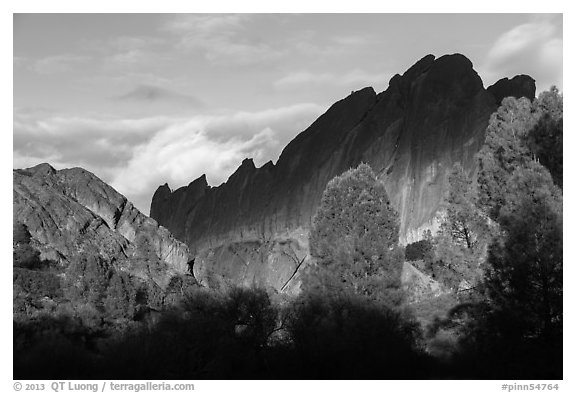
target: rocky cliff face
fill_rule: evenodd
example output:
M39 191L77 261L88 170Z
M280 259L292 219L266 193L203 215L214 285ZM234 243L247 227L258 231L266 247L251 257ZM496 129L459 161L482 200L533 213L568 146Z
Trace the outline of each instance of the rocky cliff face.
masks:
M534 79L527 75L517 75L511 79L507 78L502 78L493 85L487 88L487 89L494 97L497 103L501 103L502 99L509 96L514 96L515 98L526 97L533 101L536 88Z
M362 162L370 164L386 187L387 191L401 218L400 238L403 243L419 240L423 230L436 226L435 218L446 188L448 174L454 163L459 162L471 173L474 168L474 156L484 142L484 132L491 114L504 95L534 95L535 87L532 78L522 77L500 81L492 88L486 89L467 57L457 54L436 58L431 55L424 57L402 75L394 75L387 90L378 94L371 88L360 89L337 103L286 146L276 164L270 162L258 169L250 159L245 160L227 182L218 187L209 187L204 176L173 192L165 183L154 194L151 207L151 216L189 246L195 256L194 271L197 278L212 286L224 281L271 286L282 291L298 291L299 268L308 258L307 237L311 222L327 181Z
M64 267L83 255L95 256L113 264L116 268L143 280L152 282L161 288L166 288L173 275L187 273L190 254L187 246L174 238L166 229L141 213L123 196L91 173L81 168L66 169L57 171L48 164L42 164L32 168L13 171L13 220L25 225L31 236L31 245L40 252L41 258L52 260Z

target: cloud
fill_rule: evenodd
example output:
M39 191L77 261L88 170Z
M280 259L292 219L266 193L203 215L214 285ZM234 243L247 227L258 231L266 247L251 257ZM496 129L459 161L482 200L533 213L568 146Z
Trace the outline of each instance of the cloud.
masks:
M30 65L30 69L39 74L48 75L69 72L87 63L91 60L91 57L82 55L63 54L65 55L61 55L51 56L35 60Z
M160 63L168 62L169 58L164 51L168 47L168 43L163 37L148 35L120 35L101 39L81 39L80 42L83 50L96 54L94 58L99 66L106 71L110 71L119 70L124 72L136 67L140 68L151 65L156 66Z
M387 73L371 73L358 69L340 74L325 72L327 73L315 73L307 71L303 71L293 72L286 75L274 82L274 87L280 90L304 88L324 86L332 86L357 88L384 83L390 79L391 74Z
M271 153L279 149L278 142L272 129L266 128L248 139L235 138L224 141L211 140L205 132L192 130L189 124L176 124L157 135L151 142L136 149L132 158L126 167L122 168L112 182L113 186L124 191L127 195L131 195L144 209L147 214L153 191L160 185L167 182L174 188L187 184L202 174L206 174L210 183L219 184L227 179L229 175L233 173L244 157L252 157L258 162L273 158Z
M284 52L276 46L272 46L263 40L248 34L246 25L253 22L257 15L239 14L217 14L213 15L178 15L167 21L161 29L171 34L177 38L177 46L182 50L190 52L200 53L210 62L221 65L251 65L277 59L283 56Z
M140 49L156 47L161 46L165 44L165 42L162 38L154 36L119 36L109 39L104 45L104 50L110 48L117 51L130 51Z
M336 36L332 37L332 41L338 45L347 46L353 46L355 47L363 45L372 45L378 42L374 36L366 34L357 34L355 35L344 35Z
M314 119L328 108L310 103L302 103L294 105L255 112L240 111L228 116L220 116L210 117L205 119L205 129L212 139L225 139L231 135L246 138L255 134L265 128L272 128L282 144L287 144L296 133L303 130L309 126Z
M208 35L217 33L229 36L232 32L242 28L245 22L249 21L252 15L244 14L216 14L206 15L180 14L169 20L163 27L163 29L177 34L195 32L204 35Z
M286 37L284 43L292 55L311 57L313 59L332 57L353 56L364 56L366 50L379 44L381 38L372 34L343 34L331 36L327 36L318 30L305 29L300 31L295 31L290 35Z
M131 49L116 51L102 57L101 62L104 71L111 71L134 72L138 69L149 68L156 68L161 65L165 65L170 63L171 59L170 55L152 48L135 48Z
M27 63L28 62L26 58L21 56L13 56L13 65L15 68L23 65Z
M203 107L204 103L196 97L178 93L168 89L151 85L140 85L124 94L114 97L120 101L126 101L144 103L152 103L161 102L173 104L182 104L191 106L196 108Z
M502 77L510 77L522 73L531 75L536 81L538 91L547 90L553 83L562 88L563 76L562 62L563 56L562 48L563 42L561 29L549 18L541 18L531 22L517 26L501 35L495 42L489 51L485 63L478 69L487 85L492 84Z
M80 166L93 171L98 174L111 173L118 167L126 164L131 156L131 152L134 147L144 143L157 132L171 123L172 119L162 117L142 119L98 119L54 114L47 111L29 110L16 108L14 112L13 131L13 147L14 157L13 166L18 167L24 167L36 163L46 161L56 164Z
M306 128L325 108L312 104L302 104L294 106L250 113L243 112L222 116L198 116L182 122L177 122L159 132L147 143L138 147L135 151L128 165L122 168L112 183L117 189L123 190L148 211L152 195L158 186L167 182L174 188L185 185L205 173L209 182L215 186L223 182L236 170L244 158L253 158L257 166L271 160L276 160L284 146L299 132Z
M160 117L137 119L88 118L51 114L47 112L18 109L14 111L14 152L13 165L17 168L33 166L41 162L49 162L57 168L80 166L92 171L127 197L147 215L153 193L158 185L168 182L174 187L182 186L205 173L211 184L218 184L226 180L235 170L244 158L253 158L259 166L270 160L276 160L285 144L310 124L326 108L313 104L299 104L291 106L255 112L240 112L223 115L182 117Z
M124 51L109 56L106 60L107 65L133 65L145 62L151 57L149 53L139 49L134 49L130 50Z
M108 81L113 81L115 84L131 86L135 85L147 85L167 89L172 89L183 84L178 78L169 78L148 72L123 72L121 75L109 76L103 77ZM99 81L103 83L103 80Z

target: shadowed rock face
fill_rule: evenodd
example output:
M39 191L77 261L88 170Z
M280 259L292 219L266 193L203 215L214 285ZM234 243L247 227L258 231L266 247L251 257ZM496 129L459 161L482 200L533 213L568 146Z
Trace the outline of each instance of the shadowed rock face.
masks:
M534 79L527 75L518 75L511 79L507 78L502 78L493 85L486 89L494 96L497 103L500 104L505 97L514 96L515 98L526 97L533 101L535 97L536 88Z
M533 80L523 77L498 82L492 89L498 96L485 89L481 80L466 57L457 54L436 58L431 55L424 57L402 75L394 75L387 90L377 95L371 87L359 90L337 103L286 146L276 164L270 162L258 169L250 159L245 160L227 182L218 187L209 187L204 176L173 192L165 185L160 187L152 197L151 216L189 246L195 256L194 271L197 278L211 285L223 281L271 286L281 291L298 291L299 266L308 261L308 232L327 181L362 162L369 163L385 185L390 198L401 217L400 240L404 243L418 240L425 229L432 228L446 187L448 175L454 163L459 162L471 173L474 169L474 156L484 142L484 133L490 116L503 96L533 94Z
M186 274L188 270L187 263L190 259L188 247L176 239L164 228L138 211L126 198L91 173L81 168L66 169L57 171L48 164L41 164L32 168L13 171L13 221L23 223L31 234L31 244L41 252L41 257L66 265L82 254L95 255L112 262L120 269L144 280L151 280L161 288L165 288L174 274Z

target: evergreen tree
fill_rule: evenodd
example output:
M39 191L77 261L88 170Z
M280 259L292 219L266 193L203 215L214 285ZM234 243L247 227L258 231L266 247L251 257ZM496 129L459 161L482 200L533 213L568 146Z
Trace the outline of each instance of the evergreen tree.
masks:
M528 132L537 124L536 113L531 102L526 98L516 99L512 97L508 97L503 100L501 105L491 117L486 132L486 139L484 145L478 154L478 175L479 197L478 204L488 215L492 220L498 220L500 209L505 204L505 197L508 187L508 181L513 171L518 167L523 165L533 157L525 143Z
M477 208L475 202L476 198L474 185L461 165L457 163L454 168L449 177L449 191L444 203L446 207L446 217L440 228L442 232L448 236L453 242L466 248L472 250L477 248L481 238L486 231L486 219Z
M505 206L501 210L500 223L505 236L491 245L488 261L490 267L486 279L489 299L500 322L499 327L504 328L503 334L523 338L548 338L561 332L562 316L562 249L562 196L547 170L537 163L533 163L525 168L519 168L511 179L510 192L507 197Z
M66 285L67 297L74 301L83 301L91 305L100 312L104 312L104 306L103 302L111 273L109 262L100 257L102 256L85 253L80 255L77 259L72 260L70 264L66 269L65 277Z
M556 87L552 87L549 91L542 92L533 104L539 114L539 119L535 126L528 133L526 139L526 143L528 147L542 165L546 167L550 172L555 184L562 188L563 166L563 98Z
M104 304L106 315L112 318L130 318L134 315L136 308L136 290L128 275L124 272L111 270L110 274L111 276L105 292Z
M553 89L542 94L532 103L525 99L506 98L491 119L487 129L486 142L478 155L479 172L478 176L479 194L477 205L493 219L490 231L492 237L488 252L484 282L484 299L477 303L473 318L466 324L468 335L465 342L472 343L475 359L484 359L486 367L493 367L496 373L504 367L516 367L518 371L510 375L554 377L561 375L562 353L562 250L562 190L556 185L561 185L561 160L555 162L555 157L561 149L562 97Z
M304 282L304 289L326 291L332 294L341 293L355 294L379 300L390 305L398 305L401 301L400 277L403 260L402 252L397 248L399 225L398 215L391 205L383 185L377 179L371 168L366 164L361 164L358 168L352 169L333 179L328 183L313 223L309 238L311 254L317 262Z
M558 120L563 117L563 95L561 94L556 86L552 86L548 91L542 91L539 95L535 100L533 104L537 111L539 111L541 115L548 114L552 119Z
M509 179L517 168L525 167L535 160L549 170L555 183L562 188L562 167L563 96L553 86L549 91L541 93L538 98L531 102L525 98L516 99L512 97L505 98L497 112L492 115L486 133L486 142L478 154L478 179L479 193L478 206L486 212L492 220L498 221L500 209L504 205L510 185Z
M561 166L550 157L560 153L562 141L561 129L549 128L550 124L562 121L562 96L554 88L543 93L532 103L525 99L507 98L491 120L487 130L486 143L479 155L480 206L485 209L499 226L499 237L495 238L491 246L488 260L490 268L486 280L489 298L495 310L509 315L508 324L517 316L519 321L514 330L520 337L525 329L532 329L529 336L540 335L536 331L549 331L554 321L561 320L562 268L562 191L554 183L553 176L543 163L557 171ZM556 183L561 183L561 173L556 172ZM532 330L533 325L541 326Z
M487 218L476 206L476 187L458 162L449 176L448 192L443 202L446 212L445 216L435 240L435 251L437 262L433 265L432 272L434 278L453 290L459 289L462 285L466 287L475 286L482 275L481 266L487 242L488 225Z

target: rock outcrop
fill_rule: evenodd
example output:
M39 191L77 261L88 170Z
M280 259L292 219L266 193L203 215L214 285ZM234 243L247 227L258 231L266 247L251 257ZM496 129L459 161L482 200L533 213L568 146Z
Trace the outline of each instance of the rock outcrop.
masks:
M431 55L425 56L402 75L396 75L390 80L388 89L378 94L371 88L363 88L338 102L287 145L275 165L271 161L257 169L252 160L246 159L227 182L217 187L209 187L204 176L172 192L166 183L155 192L151 206L151 216L189 246L195 256L194 267L195 277L211 286L225 281L270 286L280 291L297 291L300 268L308 262L308 232L327 181L362 162L370 164L385 187L401 218L400 238L403 243L419 240L423 230L437 226L436 218L446 187L448 175L454 163L458 162L471 173L474 169L474 156L484 142L484 133L490 116L505 95L534 95L533 80L524 76L501 81L487 91L469 59L461 55L455 54L436 58Z
M153 220L140 213L127 199L90 172L80 168L65 169L57 171L48 164L41 164L32 168L13 170L13 220L24 225L30 234L32 246L40 252L40 257L65 266L83 256L95 256L113 264L116 268L142 280L149 281L162 288L166 288L174 274L188 274L188 263L191 259L188 247L173 237L166 228L161 227Z
M517 75L511 79L507 78L502 78L493 85L487 88L487 91L493 95L497 103L500 104L503 98L510 96L517 98L526 97L532 100L535 98L536 87L534 79L527 75Z

